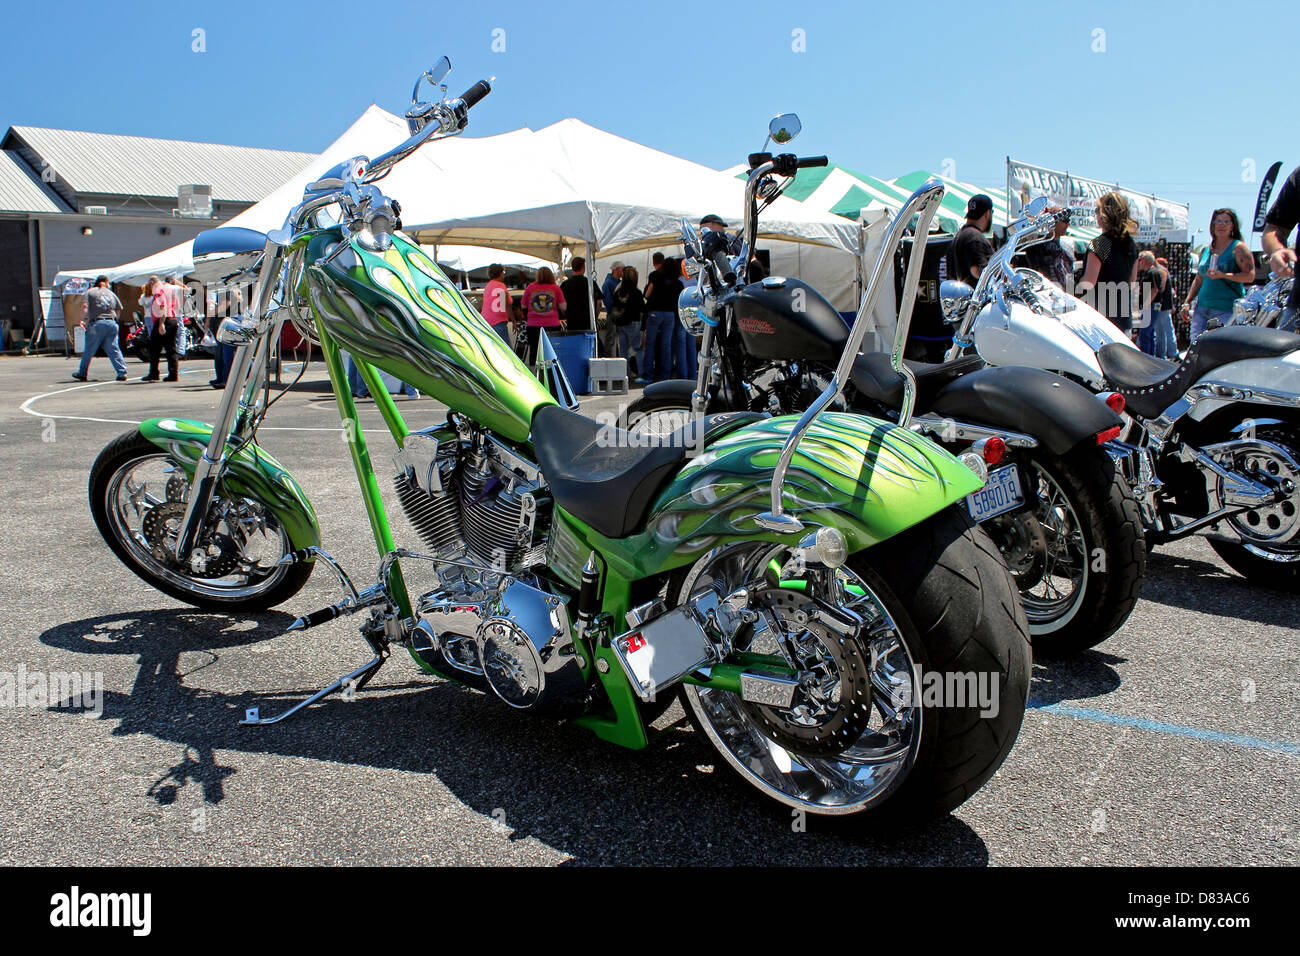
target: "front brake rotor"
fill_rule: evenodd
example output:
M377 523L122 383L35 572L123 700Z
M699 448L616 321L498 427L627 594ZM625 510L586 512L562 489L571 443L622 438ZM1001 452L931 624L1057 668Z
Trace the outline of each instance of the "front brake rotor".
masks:
M174 553L175 539L186 510L185 502L169 500L149 509L142 519L141 531L149 545L152 555L157 560L180 568ZM201 544L207 560L201 576L205 578L221 578L233 573L238 566L242 550L229 535L212 534ZM167 490L171 492L171 480Z

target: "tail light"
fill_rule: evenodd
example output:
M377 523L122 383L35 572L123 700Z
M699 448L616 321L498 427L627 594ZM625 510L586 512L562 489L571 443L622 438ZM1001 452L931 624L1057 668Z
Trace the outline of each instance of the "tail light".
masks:
M1117 415L1122 414L1126 406L1126 399L1120 392L1111 392L1100 396L1105 404Z
M981 456L987 465L997 465L1005 459L1007 447L1004 439L998 436L992 436L973 443L972 450Z
M1105 429L1097 434L1096 439L1098 445L1103 445L1112 440L1118 439L1123 430L1123 425L1118 425Z

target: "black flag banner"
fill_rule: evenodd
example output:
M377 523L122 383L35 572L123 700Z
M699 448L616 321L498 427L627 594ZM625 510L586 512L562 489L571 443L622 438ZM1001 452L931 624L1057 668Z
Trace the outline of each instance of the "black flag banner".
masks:
M1272 164L1262 182L1258 197L1256 211L1253 224L1253 232L1259 233L1264 229L1271 193L1277 176L1283 163L1279 161Z

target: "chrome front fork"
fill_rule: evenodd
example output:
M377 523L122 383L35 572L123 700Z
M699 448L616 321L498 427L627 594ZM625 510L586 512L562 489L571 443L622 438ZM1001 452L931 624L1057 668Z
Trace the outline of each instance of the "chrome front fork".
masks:
M695 417L703 417L706 413L709 400L708 389L709 379L715 360L713 352L714 326L705 323L699 358L696 387L692 397L692 410Z
M202 560L201 556L194 554L215 488L224 471L226 460L226 448L235 425L250 418L261 376L252 373L260 369L265 372L264 349L268 328L263 330L246 345L237 349L233 365L228 374L228 383L243 383L241 390L229 387L225 390L207 448L197 463L186 505L186 510L177 535L175 555L178 562L191 568L196 574L204 569L192 566L192 560ZM253 315L265 322L280 263L279 246L268 239L264 253L263 266L259 274Z

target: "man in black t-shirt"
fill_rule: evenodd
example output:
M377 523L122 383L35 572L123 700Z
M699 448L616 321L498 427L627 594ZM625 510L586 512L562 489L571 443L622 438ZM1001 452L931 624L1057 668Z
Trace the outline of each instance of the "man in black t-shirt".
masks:
M992 256L992 245L984 235L991 227L993 203L990 197L984 194L976 194L969 199L966 222L953 239L947 261L947 273L949 278L964 282L974 287L977 283L981 271Z
M1286 248L1286 238L1300 221L1300 167L1296 167L1287 178L1267 214L1262 239L1262 248L1269 258L1270 270L1279 277L1294 275L1297 257L1300 252L1300 232L1297 233L1296 249ZM1279 322L1279 329L1287 331L1298 331L1297 316L1300 311L1300 282L1293 287Z
M585 273L586 262L584 257L574 257L571 263L572 275L561 284L560 288L567 306L565 317L568 331L592 331L595 326L594 320L598 315L603 298L601 292Z

